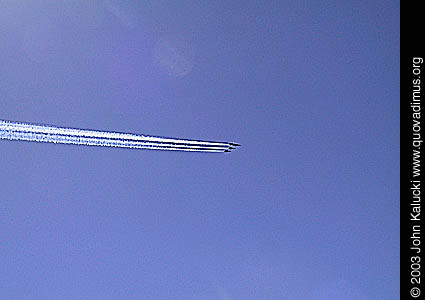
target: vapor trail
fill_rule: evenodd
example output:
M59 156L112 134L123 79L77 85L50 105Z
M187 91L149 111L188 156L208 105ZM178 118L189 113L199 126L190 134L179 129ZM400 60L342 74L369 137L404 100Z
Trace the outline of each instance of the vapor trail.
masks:
M200 141L140 135L125 133L69 128L59 127L48 125L34 124L0 120L0 139L30 141L94 146L129 148L156 150L188 151L195 152L229 152L239 146L238 144L223 142Z

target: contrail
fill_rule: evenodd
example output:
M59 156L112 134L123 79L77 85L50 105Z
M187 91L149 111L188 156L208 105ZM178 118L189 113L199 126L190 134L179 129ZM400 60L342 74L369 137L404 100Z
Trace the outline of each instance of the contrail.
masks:
M161 137L104 131L59 127L48 125L17 122L4 120L0 120L0 139L42 142L65 144L127 148L155 150L187 151L194 152L210 152L214 153L229 152L240 145L235 143L191 140Z

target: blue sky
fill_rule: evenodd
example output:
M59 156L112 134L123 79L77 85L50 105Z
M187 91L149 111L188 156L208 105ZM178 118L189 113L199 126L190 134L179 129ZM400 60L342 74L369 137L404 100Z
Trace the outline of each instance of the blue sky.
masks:
M0 119L196 139L234 141L243 146L230 154L174 153L1 141L0 210L0 299L223 299L399 299L399 1L211 1L75 1L0 2Z

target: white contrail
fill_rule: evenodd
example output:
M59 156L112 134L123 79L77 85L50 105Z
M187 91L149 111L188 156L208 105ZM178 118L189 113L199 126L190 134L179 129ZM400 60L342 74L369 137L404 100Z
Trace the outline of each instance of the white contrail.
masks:
M189 151L194 152L229 152L239 145L232 143L200 141L168 138L113 132L59 127L47 125L25 123L2 120L0 120L0 139L30 141L80 145L112 147L160 150Z

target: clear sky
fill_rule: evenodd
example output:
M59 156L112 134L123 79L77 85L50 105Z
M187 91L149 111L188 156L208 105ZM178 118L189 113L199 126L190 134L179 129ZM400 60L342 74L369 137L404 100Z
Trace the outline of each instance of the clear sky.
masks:
M241 142L242 148L228 154L178 153L0 141L0 299L167 299L174 300L299 299L314 300L331 299L399 299L399 1L124 1L120 0L80 1L0 1L0 119L196 139Z

